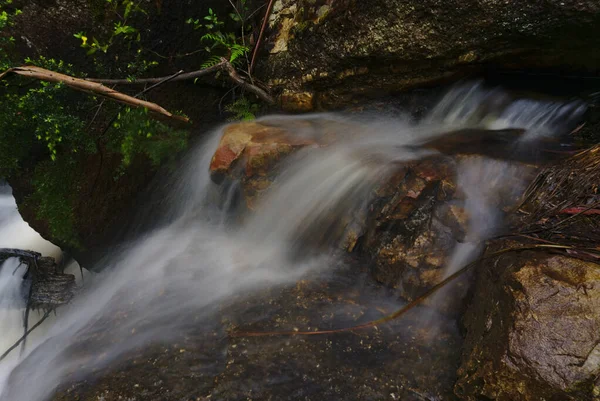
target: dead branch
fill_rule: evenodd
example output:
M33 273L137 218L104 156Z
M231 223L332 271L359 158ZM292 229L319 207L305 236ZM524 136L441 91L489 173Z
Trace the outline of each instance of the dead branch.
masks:
M248 82L239 76L236 71L234 67L228 62L225 63L224 68L228 73L231 79L245 90L249 91L268 103L273 104L275 103L274 99L262 89Z
M153 78L148 78L132 80L124 79L109 79L87 78L86 81L109 85L129 85L152 84L157 84L169 81L174 82L198 78L204 76L221 71L225 71L233 82L241 87L245 90L252 93L262 100L270 104L274 104L275 100L266 91L242 78L228 60L221 58L221 62L213 66L203 69L187 73L181 73L174 77L172 76Z
M142 107L154 112L179 121L190 122L187 118L175 115L169 112L158 104L139 99L114 90L99 83L77 78L38 67L32 66L24 66L12 68L0 74L0 79L11 73L34 78L45 81L58 83L62 83L76 90L100 95L121 103L137 108Z

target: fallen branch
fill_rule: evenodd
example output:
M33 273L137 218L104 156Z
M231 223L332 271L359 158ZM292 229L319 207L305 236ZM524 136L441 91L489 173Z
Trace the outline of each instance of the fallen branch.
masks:
M270 104L274 104L275 100L264 90L242 78L228 60L221 58L221 62L213 66L203 69L187 73L178 73L176 77L171 76L154 78L146 78L133 80L121 79L109 79L87 78L86 81L102 84L111 85L129 85L152 84L159 84L168 81L172 82L193 79L212 74L221 71L225 71L233 82L240 86L245 90L252 93L262 100Z
M540 249L558 249L566 251L583 251L600 252L600 248L577 248L572 246L556 244L533 244L520 247L515 247L502 249L484 256L468 264L433 287L411 302L389 315L383 317L379 319L355 326L337 329L313 331L283 331L261 332L238 332L228 333L231 338L242 337L260 337L283 336L300 336L335 334L345 332L349 332L372 327L397 319L401 317L444 287L458 278L470 270L480 262L509 252Z
M12 68L0 74L0 79L11 73L23 76L30 77L49 82L62 83L76 90L92 93L103 96L118 102L134 107L142 107L154 112L179 121L190 122L187 118L175 115L169 112L158 104L139 99L114 90L99 83L77 78L38 67L32 66L24 66Z

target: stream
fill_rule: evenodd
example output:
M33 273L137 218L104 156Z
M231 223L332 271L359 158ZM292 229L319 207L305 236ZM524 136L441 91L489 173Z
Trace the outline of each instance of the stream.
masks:
M163 184L162 209L153 228L131 239L106 256L100 273L87 275L76 298L30 336L25 351L16 350L0 364L0 400L139 400L252 399L329 400L342 399L451 400L462 340L457 316L444 313L445 297L463 296L451 292L438 294L434 300L417 308L403 318L372 329L320 336L229 338L229 331L310 331L348 327L378 319L393 312L406 302L393 290L375 282L363 260L339 249L340 222L369 208L378 186L405 164L427 159L438 151L423 145L458 129L473 128L484 130L523 129L525 134L507 144L506 157L459 159L456 181L470 219L464 239L454 238L445 278L479 255L482 242L502 230L502 212L497 205L498 196L517 197L527 185L524 165L542 161L543 155L529 151L555 136L570 132L586 109L578 102L515 98L501 89L487 89L476 83L453 88L423 117L417 120L409 115L369 112L364 115L318 114L303 116L266 116L257 121L284 128L302 138L318 140L334 131L335 140L326 147L304 149L291 156L253 213L240 207L240 187L213 183L208 169L225 127L206 133L204 142L190 152L173 178ZM0 268L0 352L22 336L25 300L17 261L9 258ZM59 258L60 250L42 239L21 220L7 186L0 195L0 247L28 249ZM39 312L30 315L30 326L40 319Z

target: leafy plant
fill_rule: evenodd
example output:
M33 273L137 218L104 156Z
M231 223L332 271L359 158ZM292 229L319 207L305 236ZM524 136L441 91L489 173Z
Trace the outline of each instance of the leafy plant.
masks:
M230 120L237 121L241 120L244 121L253 120L256 118L256 114L261 110L259 104L254 103L250 101L247 97L241 96L231 103L226 106L225 110L233 114Z
M129 24L129 18L136 14L147 14L147 12L132 0L106 0L115 16L116 14L120 20L116 21L109 37L102 42L94 36L90 40L84 32L78 32L73 36L81 40L80 46L87 50L87 55L92 55L98 51L106 53L118 38L123 38L129 41L135 40L136 42L140 42L141 36L138 29Z
M121 173L129 166L136 155L142 154L148 157L156 167L166 161L170 161L181 151L187 147L188 132L183 130L176 130L159 121L149 118L147 109L132 109L127 107L118 116L112 127L112 134L113 138L112 145L122 156Z
M10 5L12 4L12 0L0 0L0 32L6 28L14 25L13 18L21 14L23 12L19 9L9 10ZM7 50L14 45L15 40L13 36L8 36L0 35L0 70L5 70L11 67L11 61Z
M210 7L209 12L204 18L203 22L198 19L188 19L187 23L193 25L194 30L203 29L207 32L199 39L206 44L204 50L210 55L205 63L203 63L202 68L207 68L219 63L221 57L227 57L232 64L239 67L243 64L243 58L250 49L244 42L243 36L239 40L233 32L222 32L225 25L214 12ZM229 16L233 21L238 22L244 25L245 21L241 15L237 13L230 13ZM245 0L241 2L245 7ZM241 39L242 43L239 43Z
M52 238L62 244L77 248L81 247L80 241L75 228L75 218L72 203L77 196L74 186L75 179L74 175L77 166L74 160L70 158L62 158L57 161L43 161L36 166L32 181L34 191L25 201L26 205L35 208L37 219L47 222Z

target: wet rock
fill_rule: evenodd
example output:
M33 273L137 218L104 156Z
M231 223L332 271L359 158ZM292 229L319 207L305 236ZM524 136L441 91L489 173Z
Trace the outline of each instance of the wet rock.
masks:
M380 282L390 287L399 289L401 295L408 299L412 299L441 280L443 273L443 267L447 265L452 250L456 245L456 241L464 237L468 221L461 204L453 199L456 189L455 176L456 164L452 159L444 157L435 157L419 162L409 164L376 192L378 196L371 206L370 216L364 241L360 246L373 261L372 271L375 278Z
M230 125L225 130L210 165L211 178L215 182L220 183L225 179L241 182L245 202L249 209L254 209L263 192L269 188L273 179L277 176L283 161L288 157L299 150L308 147L319 147L326 146L334 140L336 133L348 127L339 122L317 119L302 119L293 121L272 119L255 122L246 122Z
M435 329L420 322L419 315L433 312L421 308L403 320L374 328L330 335L303 337L227 337L225 332L297 330L310 330L348 327L380 317L400 307L396 297L390 297L385 290L372 284L368 277L355 266L349 270L335 271L329 280L309 279L281 288L268 288L256 294L236 294L221 308L216 329L212 322L196 322L189 333L180 333L167 344L142 347L128 354L122 363L112 363L109 368L102 368L102 357L94 353L98 338L91 339L81 336L77 339L77 356L88 369L95 363L101 364L92 377L78 377L76 369L54 396L52 400L113 401L126 399L161 400L309 400L381 400L424 401L429 400L456 401L452 389L459 360L461 339L456 322L435 314Z
M562 255L528 251L507 253L483 262L477 275L477 283L471 304L465 316L466 339L462 362L455 391L464 400L532 401L551 400L597 400L600 396L600 278L600 268L598 264ZM496 244L495 249L507 245Z
M600 60L594 49L598 46L600 5L594 0L570 1L555 0L533 3L497 0L488 1L388 0L363 1L341 0L288 0L279 2L271 16L265 54L259 62L259 74L276 89L287 90L281 98L283 108L296 109L297 103L291 93L312 93L314 110L351 105L368 96L377 96L473 73L489 65L511 68L552 68L559 72L569 71L594 73Z

